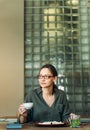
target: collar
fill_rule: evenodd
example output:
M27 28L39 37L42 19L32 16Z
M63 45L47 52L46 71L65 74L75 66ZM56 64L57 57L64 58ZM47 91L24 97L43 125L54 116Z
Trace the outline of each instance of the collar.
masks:
M60 94L59 93L59 90L55 84L54 86L54 90L53 90L56 95ZM37 91L38 94L42 93L42 91L41 87L38 87L36 91Z

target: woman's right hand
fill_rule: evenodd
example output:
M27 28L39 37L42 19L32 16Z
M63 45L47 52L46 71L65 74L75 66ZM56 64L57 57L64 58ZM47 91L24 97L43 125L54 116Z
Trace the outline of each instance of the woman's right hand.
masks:
M20 123L25 123L27 118L27 113L28 115L27 109L22 105L24 104L21 104L18 109L19 114L18 112L19 116L18 114L19 120Z
M22 114L27 113L27 111L23 104L22 103L19 107L18 111L20 115L24 115Z

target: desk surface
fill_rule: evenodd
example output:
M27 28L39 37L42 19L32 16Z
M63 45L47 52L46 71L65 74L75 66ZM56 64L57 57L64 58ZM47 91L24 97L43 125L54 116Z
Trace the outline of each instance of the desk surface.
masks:
M50 130L72 130L70 129L74 130L78 130L76 129L81 130L90 130L90 123L84 123L82 124L81 124L80 128L70 128L69 126L67 127L40 127L36 126L33 124L25 124L23 125L21 130L47 130L45 129ZM8 130L6 128L6 124L1 124L0 122L0 130ZM11 130L15 130L13 129L8 129ZM19 130L21 129L16 129Z

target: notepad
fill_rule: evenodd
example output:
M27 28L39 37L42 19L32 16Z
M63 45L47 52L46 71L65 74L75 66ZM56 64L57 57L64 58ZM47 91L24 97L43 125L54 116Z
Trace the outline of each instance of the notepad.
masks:
M16 118L0 118L0 122L6 122L10 123L13 122L11 123L16 122L19 120Z

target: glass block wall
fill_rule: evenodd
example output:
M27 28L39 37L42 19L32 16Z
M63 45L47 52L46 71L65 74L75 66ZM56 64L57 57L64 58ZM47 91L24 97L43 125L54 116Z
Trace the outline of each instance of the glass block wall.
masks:
M38 82L37 76L40 68L43 64L49 63L53 64L57 69L58 73L58 78L57 85L58 87L66 92L72 111L73 112L77 114L84 115L90 115L90 1L88 0L24 0L24 49L25 47L24 54L24 72L25 96L29 90L33 87L39 87Z

